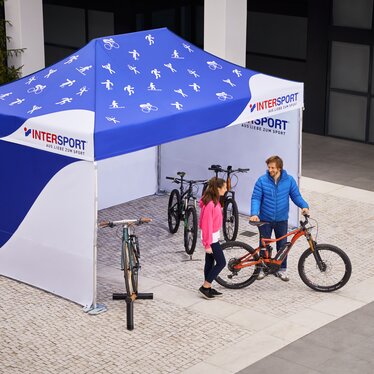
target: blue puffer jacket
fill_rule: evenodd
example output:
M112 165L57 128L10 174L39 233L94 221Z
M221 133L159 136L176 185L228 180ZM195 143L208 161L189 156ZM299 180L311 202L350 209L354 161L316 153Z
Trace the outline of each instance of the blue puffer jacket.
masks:
M308 204L302 197L295 180L292 176L288 175L286 171L282 170L280 178L277 184L275 184L274 180L270 175L268 171L258 179L254 187L251 202L251 216L255 215L259 216L260 220L271 222L288 220L289 210L289 197L299 208L309 208Z

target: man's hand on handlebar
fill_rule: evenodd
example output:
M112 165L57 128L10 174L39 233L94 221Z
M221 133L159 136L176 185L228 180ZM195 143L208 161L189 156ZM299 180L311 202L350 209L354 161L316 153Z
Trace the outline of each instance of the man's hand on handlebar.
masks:
M303 208L301 211L302 215L305 216L309 216L310 215L309 210L308 208Z

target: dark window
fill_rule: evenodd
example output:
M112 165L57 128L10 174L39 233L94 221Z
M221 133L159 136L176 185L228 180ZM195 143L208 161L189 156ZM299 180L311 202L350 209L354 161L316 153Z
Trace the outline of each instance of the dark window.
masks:
M44 28L46 64L47 66L60 60L87 44L91 39L99 37L164 27L169 29L199 47L203 47L203 0L173 0L153 1L147 0L125 1L109 0L95 4L86 0L43 0Z

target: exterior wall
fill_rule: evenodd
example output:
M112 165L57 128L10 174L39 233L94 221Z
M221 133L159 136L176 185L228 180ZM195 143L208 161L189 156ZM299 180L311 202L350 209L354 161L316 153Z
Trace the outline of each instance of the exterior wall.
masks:
M12 23L6 27L7 36L12 37L8 45L8 49L16 49L25 48L25 51L17 56L8 59L8 63L11 67L13 65L17 67L22 66L22 76L28 75L45 67L44 62L44 42L43 23L42 0L8 0L4 2L5 19L9 20Z
M205 0L204 9L204 50L241 66L245 66L246 54L247 0Z
M48 66L72 53L94 37L161 27L166 27L192 43L222 58L257 71L291 80L305 82L305 92L304 131L316 134L334 136L374 144L374 55L372 41L374 37L373 16L374 0L359 1L352 9L348 0L189 0L150 2L143 0L94 4L86 0L6 0L5 5L5 15L13 24L7 31L12 38L9 48L27 48L25 52L9 63L19 66L23 65L22 75L30 74L44 67L44 55ZM60 32L62 25L70 25L64 34ZM355 83L362 80L360 88L355 87Z

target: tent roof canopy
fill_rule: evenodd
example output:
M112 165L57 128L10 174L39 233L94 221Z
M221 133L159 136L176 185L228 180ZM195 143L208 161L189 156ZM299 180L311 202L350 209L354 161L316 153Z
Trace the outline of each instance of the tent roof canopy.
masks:
M94 39L84 47L69 57L34 74L0 87L0 139L88 160L98 160L141 149L178 139L298 108L303 106L303 83L293 82L261 74L228 62L210 54L189 43L165 28L158 29Z

